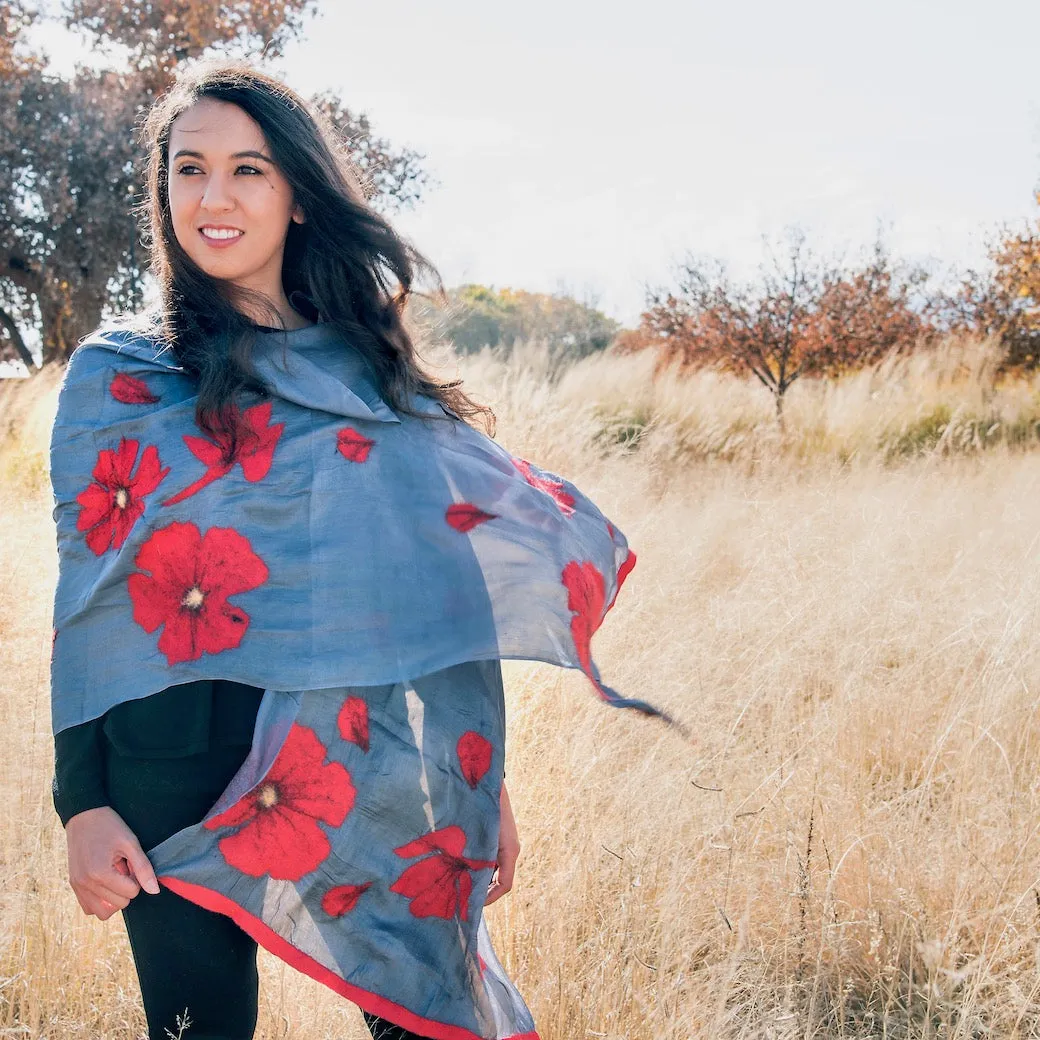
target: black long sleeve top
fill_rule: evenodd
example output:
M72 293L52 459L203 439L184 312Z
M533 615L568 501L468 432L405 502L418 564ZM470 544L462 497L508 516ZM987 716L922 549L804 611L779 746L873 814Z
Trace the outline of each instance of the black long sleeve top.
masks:
M99 718L65 730L54 737L55 765L52 800L63 825L80 812L109 804L105 783L105 756L115 754L147 759L180 757L197 754L219 747L249 747L263 689L221 679L196 681L172 686L150 696L116 705Z

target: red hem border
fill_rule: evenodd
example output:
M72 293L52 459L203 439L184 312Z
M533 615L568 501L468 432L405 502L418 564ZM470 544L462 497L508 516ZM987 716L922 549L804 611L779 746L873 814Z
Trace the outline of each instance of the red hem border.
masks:
M159 876L158 881L175 893L195 904L230 918L259 944L297 970L323 984L368 1012L433 1040L484 1040L480 1036L464 1028L424 1018L385 998L353 985L298 949L241 906L215 890L167 876ZM501 1040L540 1040L536 1031L513 1034Z

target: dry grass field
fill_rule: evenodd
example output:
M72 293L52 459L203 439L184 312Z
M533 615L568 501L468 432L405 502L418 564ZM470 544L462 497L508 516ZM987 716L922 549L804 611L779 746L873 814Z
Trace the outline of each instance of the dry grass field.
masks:
M581 674L541 665L507 662L508 770L523 846L515 891L487 911L500 954L532 1007L544 1040L789 1040L830 1037L1035 1037L1040 1035L1040 768L1040 395L1036 382L996 383L987 345L950 343L935 355L888 364L830 385L795 385L782 438L762 388L710 375L652 382L649 357L593 358L559 371L536 345L505 361L487 354L464 359L459 373L499 414L498 439L513 451L576 481L626 533L640 560L593 646L605 678L621 691L665 705L691 725L691 746L657 723L596 704ZM83 918L65 880L63 835L49 803L50 749L47 664L55 564L43 449L56 385L52 377L31 390L0 386L0 433L14 425L0 449L0 790L0 1037L132 1040L144 1032L123 926ZM359 1040L367 1034L354 1007L264 955L260 1038Z

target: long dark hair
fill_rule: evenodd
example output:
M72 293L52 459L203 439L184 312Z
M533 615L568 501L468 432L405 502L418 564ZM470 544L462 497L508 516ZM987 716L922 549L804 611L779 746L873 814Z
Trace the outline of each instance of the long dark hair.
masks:
M329 122L283 83L243 61L216 60L185 67L169 90L155 101L142 127L148 153L145 207L152 271L161 289L156 330L198 385L197 421L204 430L234 435L234 399L243 391L266 392L250 366L256 326L234 304L248 298L272 316L267 324L283 327L272 305L205 274L177 243L168 200L169 142L173 121L204 97L234 104L255 120L305 215L305 224L290 223L284 251L282 281L287 296L300 291L370 363L383 398L398 413L418 415L407 403L415 392L432 397L465 422L480 416L488 433L494 435L495 418L492 409L473 400L461 388L461 380L440 383L420 368L412 332L406 327L405 307L418 272L429 275L441 300L445 292L435 267L394 231L390 224L367 203L358 172Z

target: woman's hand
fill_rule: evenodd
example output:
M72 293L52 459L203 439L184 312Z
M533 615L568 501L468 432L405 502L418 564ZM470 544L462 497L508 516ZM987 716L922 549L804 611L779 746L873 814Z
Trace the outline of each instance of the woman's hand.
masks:
M497 866L489 886L488 895L484 902L485 907L511 890L520 847L516 824L506 787L504 782L501 787L500 804L500 825L497 860Z
M70 884L84 912L104 920L126 907L142 888L152 894L158 894L159 886L152 867L137 839L119 815L110 807L104 806L80 812L67 821L66 830Z

